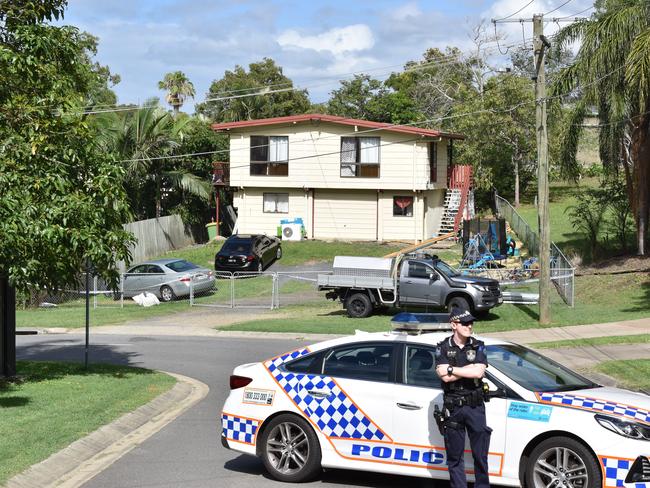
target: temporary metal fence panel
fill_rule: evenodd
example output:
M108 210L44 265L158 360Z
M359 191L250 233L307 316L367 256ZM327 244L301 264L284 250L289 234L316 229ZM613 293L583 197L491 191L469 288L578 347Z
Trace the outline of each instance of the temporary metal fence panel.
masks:
M276 286L276 296L275 307L298 304L313 302L318 302L322 304L324 298L324 294L317 291L317 279L319 274L325 274L329 272L311 270L309 271L294 271L280 272L276 273L277 277Z
M212 290L205 292L198 292L195 290L194 283L192 283L189 302L190 306L197 306L221 308L234 308L234 290L235 280L232 272L217 271L215 274L216 279Z
M235 272L233 276L233 306L236 308L274 308L274 296L276 287L275 282L277 278L276 274L272 273L240 272Z
M561 297L569 306L573 307L575 298L575 270L569 261L555 244L551 242L551 260L550 267L551 280ZM508 221L511 228L528 248L529 253L533 256L539 256L539 238L537 233L533 231L527 222L520 216L512 205L506 200L495 193L495 201L497 213Z

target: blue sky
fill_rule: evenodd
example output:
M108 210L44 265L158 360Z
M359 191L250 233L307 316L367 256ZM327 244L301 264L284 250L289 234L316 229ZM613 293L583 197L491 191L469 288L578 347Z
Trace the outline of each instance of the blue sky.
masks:
M528 0L476 0L428 1L352 0L346 1L206 0L70 0L64 21L100 38L97 60L121 76L122 81L114 87L120 103L141 103L152 96L165 97L156 84L167 72L182 70L194 84L196 91L195 103L204 99L212 81L221 78L226 70L271 56L298 87L307 88L313 102L326 101L330 92L339 86L338 80L351 78L353 72L365 72L382 79L410 60L418 60L428 47L458 46L466 52L473 48L472 29L483 20L504 17L526 5ZM531 17L533 13L544 13L556 8L567 0L535 0L514 18ZM502 44L522 42L522 26L517 24L499 24ZM570 0L565 6L552 13L553 18L571 15L590 6L592 2L585 0ZM549 22L546 33L552 33L557 26ZM191 113L193 105L191 100L183 109ZM532 28L524 24L526 36L530 37ZM488 33L495 33L490 23Z

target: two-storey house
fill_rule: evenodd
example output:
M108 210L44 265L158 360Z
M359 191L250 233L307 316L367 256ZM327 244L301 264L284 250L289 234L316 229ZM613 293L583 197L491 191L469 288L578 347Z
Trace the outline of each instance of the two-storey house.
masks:
M437 235L443 214L443 205L453 158L453 141L464 136L440 131L318 114L305 114L294 116L214 124L213 130L228 133L230 138L229 186L233 191L233 204L237 211L238 233L260 233L275 234L281 220L302 217L308 238L351 240L399 240L420 241Z

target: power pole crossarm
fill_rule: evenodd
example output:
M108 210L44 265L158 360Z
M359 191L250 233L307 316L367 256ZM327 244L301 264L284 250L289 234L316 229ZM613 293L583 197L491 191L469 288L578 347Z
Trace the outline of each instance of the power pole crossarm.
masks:
M538 222L540 239L539 246L540 279L539 284L539 322L544 325L550 323L550 244L549 203L548 151L547 116L546 112L545 65L545 50L549 48L550 44L543 33L543 15L538 14L533 17L533 43L536 71L535 80L536 116L538 158Z

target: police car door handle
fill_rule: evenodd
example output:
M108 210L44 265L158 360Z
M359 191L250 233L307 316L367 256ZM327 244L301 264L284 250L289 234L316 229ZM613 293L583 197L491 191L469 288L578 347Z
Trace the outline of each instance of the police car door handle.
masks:
M330 391L322 390L308 390L307 393L313 397L316 398L320 398L322 399L327 398L332 395Z
M422 406L412 403L402 403L398 402L397 405L399 407L403 409L410 410L418 410L422 408Z

